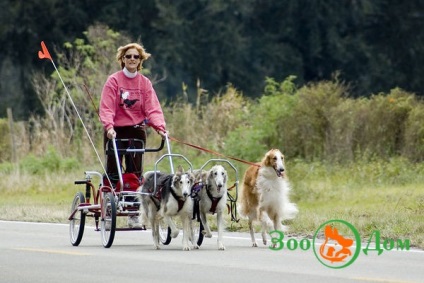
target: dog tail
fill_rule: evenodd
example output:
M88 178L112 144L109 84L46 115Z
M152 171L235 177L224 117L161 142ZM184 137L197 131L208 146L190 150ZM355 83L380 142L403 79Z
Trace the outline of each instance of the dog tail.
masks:
M245 218L247 218L246 207L246 205L244 203L245 200L243 198L241 194L240 193L239 198L236 205L237 205L237 210L239 213L240 217Z
M238 211L240 216L244 218L247 218L247 206L246 202L247 202L245 195L244 197L245 191L244 185L242 182L240 189L239 195L238 196L237 207L237 211Z
M299 211L298 210L297 205L293 203L288 202L284 204L283 209L283 219L286 220L291 220L295 218Z
M240 190L238 205L238 210L241 216L245 217L249 217L253 219L257 217L258 198L257 193L255 189L256 183L256 178L258 174L259 168L254 166L249 166L244 175L243 178Z
M286 189L283 194L284 196L282 215L284 220L290 220L294 219L297 215L299 211L297 205L294 203L290 202L290 198L291 186L287 181L286 183L287 187L287 191Z
M239 196L237 203L237 207L238 211L239 212L241 217L245 218L249 218L256 219L257 217L257 213L258 201L256 197L252 192L250 187L245 184L242 184Z

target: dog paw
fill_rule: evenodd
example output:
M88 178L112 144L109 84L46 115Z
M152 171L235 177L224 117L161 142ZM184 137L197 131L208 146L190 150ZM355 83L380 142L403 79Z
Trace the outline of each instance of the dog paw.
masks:
M183 251L190 251L190 247L188 246L184 246L183 249Z
M221 243L218 243L218 250L225 250L225 246Z
M199 245L195 244L197 245L193 245L193 249L200 249Z
M203 230L202 233L206 238L212 238L212 233L207 233L207 232Z
M263 239L263 244L266 245L267 245L267 240L265 239Z
M159 250L160 250L160 247L158 245L154 245L154 249Z
M252 245L252 247L258 247L257 243L255 242L253 242Z

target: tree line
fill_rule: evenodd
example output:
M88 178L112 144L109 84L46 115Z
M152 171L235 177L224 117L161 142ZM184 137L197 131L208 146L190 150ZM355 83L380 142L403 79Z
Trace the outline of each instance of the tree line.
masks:
M324 161L347 163L401 157L413 162L421 162L424 157L423 141L424 137L424 100L412 93L397 88L367 97L352 97L350 86L337 76L331 79L297 86L295 76L289 76L283 80L266 77L262 96L252 99L230 84L218 95L211 96L199 83L196 87L196 98L194 103L190 101L187 85L183 85L182 94L177 100L164 103L163 107L168 129L173 136L197 145L247 160L257 160L269 148L282 146L287 158L305 160L309 162ZM20 160L29 154L42 155L53 149L65 157L71 156L83 163L95 160L85 129L98 149L102 149L103 131L97 112L103 84L109 74L118 68L117 63L103 59L114 57L117 47L129 41L128 37L103 25L93 25L84 33L85 39L80 38L65 43L63 48L55 49L56 61L63 80L80 115L76 114L58 77L48 60L43 60L42 66L50 69L49 76L39 72L34 74L32 82L38 100L42 106L45 116L32 115L28 120L15 123L9 119L0 119L0 130L3 134L0 140L0 161ZM195 159L198 153L176 145L173 149ZM151 74L153 70L146 68L142 71Z
M37 96L32 83L34 73L43 70L48 74L52 71L40 62L37 57L40 41L62 48L65 42L71 42L81 37L88 27L96 23L104 24L136 41L141 41L153 58L145 63L157 80L155 87L161 99L172 100L185 91L190 101L196 99L196 82L212 96L220 92L230 83L248 97L257 98L263 94L266 77L282 80L291 75L295 76L298 85L330 79L336 75L350 86L350 96L361 97L386 92L398 87L422 97L424 93L424 83L421 78L424 73L424 32L421 28L424 14L424 2L419 0L404 1L386 0L286 0L282 1L262 0L194 0L131 0L127 1L97 0L30 0L22 1L0 0L0 117L6 117L6 107L12 107L17 119L25 119L34 114L43 114L43 108ZM115 58L104 58L112 63Z

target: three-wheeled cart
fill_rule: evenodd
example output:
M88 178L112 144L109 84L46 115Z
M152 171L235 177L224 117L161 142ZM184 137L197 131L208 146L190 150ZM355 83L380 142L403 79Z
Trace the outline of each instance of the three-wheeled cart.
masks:
M126 216L124 217L139 216L140 196L141 192L137 192L135 188L142 184L142 174L137 175L131 172L122 172L121 162L124 155L126 161L131 160L131 156L148 152L158 152L163 149L165 142L163 138L159 148L145 148L143 140L135 139L113 139L108 142L106 151L106 155L114 154L118 173L117 180L113 180L112 176L108 176L96 171L86 171L84 180L74 181L78 185L85 185L85 193L81 192L77 192L73 200L71 208L71 213L69 217L70 225L70 240L72 245L78 246L82 240L86 218L91 216L95 221L95 230L101 232L102 244L106 249L112 246L116 231L145 230L145 227L137 228L126 227L122 228L117 228L117 217ZM99 178L100 183L97 188L93 183L93 177ZM118 148L117 144L126 146ZM137 147L132 145L139 143Z

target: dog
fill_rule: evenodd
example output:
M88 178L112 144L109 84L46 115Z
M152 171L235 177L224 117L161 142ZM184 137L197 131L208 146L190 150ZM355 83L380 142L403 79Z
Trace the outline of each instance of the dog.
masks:
M156 173L157 187L156 193L152 195L154 191L154 184L155 172L146 175L144 184L138 189L141 194L141 205L142 209L141 214L144 220L147 219L150 223L152 231L153 242L156 249L160 249L159 244L159 224L162 217L171 229L171 237L175 238L179 235L179 231L171 217L179 216L183 225L183 250L187 251L191 249L189 245L189 240L192 241L191 228L191 219L193 212L193 203L191 197L191 191L194 181L194 174L191 172L186 172L179 166L175 174Z
M285 171L284 156L279 149L271 149L266 153L261 162L254 165L249 166L244 175L240 193L240 205L239 209L241 214L248 218L250 233L253 247L257 247L253 227L253 221L260 221L262 225L262 238L264 245L268 244L266 235L271 227L275 230L283 231L287 231L287 227L282 224L282 220L287 220L294 219L298 212L297 206L289 200L290 185Z
M196 181L199 181L203 183L203 187L198 194L200 198L199 203L200 216L204 229L202 232L206 238L211 238L212 236L211 230L207 220L207 214L216 214L218 234L217 246L219 250L225 250L225 247L222 241L224 224L223 213L226 209L227 195L227 173L225 169L222 165L214 165L210 170L206 171L198 172L196 176Z

